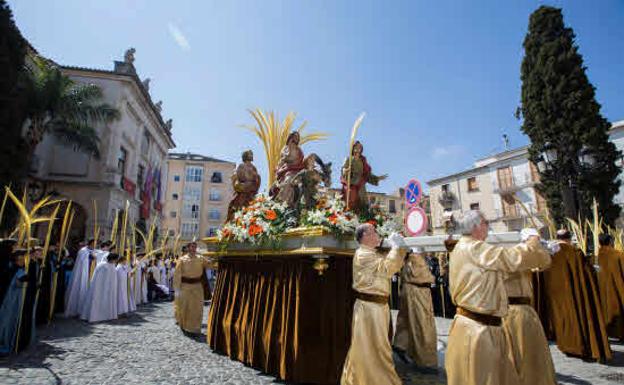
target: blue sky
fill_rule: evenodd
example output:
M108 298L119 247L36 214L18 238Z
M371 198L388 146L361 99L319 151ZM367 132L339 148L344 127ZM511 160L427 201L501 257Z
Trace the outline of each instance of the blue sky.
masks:
M231 0L190 1L116 0L97 1L69 0L8 0L20 29L40 53L62 64L110 69L129 46L137 48L135 65L141 77L151 77L150 91L154 100L163 100L163 116L173 119L176 149L236 161L245 148L254 149L258 166L266 180L266 161L256 137L238 126L253 123L246 110L257 107L274 110L282 116L292 110L314 130L327 131L330 139L304 146L304 152L316 152L324 159L335 162L334 181L338 181L339 166L346 156L351 126L361 111L367 113L359 135L375 174L389 173L389 179L371 190L390 192L414 178L424 181L469 167L475 159L503 149L502 134L509 134L513 148L527 143L513 114L520 100L519 69L523 54L522 44L531 12L543 3L563 8L566 23L575 30L579 47L605 117L612 121L624 119L624 2L620 0L533 1L523 0L454 1L282 0L245 1Z

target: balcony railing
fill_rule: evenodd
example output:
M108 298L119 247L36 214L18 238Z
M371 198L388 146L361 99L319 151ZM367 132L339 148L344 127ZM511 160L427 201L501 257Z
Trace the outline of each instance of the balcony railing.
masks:
M525 174L523 179L520 183L516 183L516 177L512 178L511 184L501 184L500 181L494 186L494 193L502 195L507 195L512 194L525 188L535 187L536 182L531 179L530 174Z

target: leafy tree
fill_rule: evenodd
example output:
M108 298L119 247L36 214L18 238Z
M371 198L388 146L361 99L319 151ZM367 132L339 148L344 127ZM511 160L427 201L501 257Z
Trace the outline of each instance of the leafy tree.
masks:
M606 224L612 224L619 217L620 207L613 203L613 198L617 194L620 183L617 179L620 170L615 161L622 155L609 140L610 123L600 114L600 107L595 98L595 89L588 79L582 57L578 52L573 30L565 26L561 9L541 5L530 17L528 31L524 41L525 56L521 68L522 91L520 111L524 119L522 129L532 141L529 150L530 159L536 163L540 161L542 152L548 144L557 152L557 159L549 170L541 174L541 182L537 187L547 200L553 217L559 224L563 224L566 210L563 203L578 199L579 215L587 218L594 196L598 202L600 213ZM578 160L581 153L586 153L592 157L594 162L591 167L585 166ZM576 189L576 198L570 193Z
M119 112L113 107L105 103L98 103L102 96L102 90L95 84L77 84L61 72L59 68L36 56L33 60L34 66L29 71L29 75L25 84L28 125L26 136L30 157L47 132L54 135L66 143L74 146L83 151L99 158L99 138L94 126L100 123L107 123L119 118Z
M26 145L22 137L22 124L25 114L25 101L20 90L20 80L26 52L26 43L15 24L9 7L4 0L0 0L0 188L6 185L12 185L12 189L19 194L22 187L22 183L26 175L28 162L26 151ZM12 228L16 213L13 205L7 205L2 224L2 229Z

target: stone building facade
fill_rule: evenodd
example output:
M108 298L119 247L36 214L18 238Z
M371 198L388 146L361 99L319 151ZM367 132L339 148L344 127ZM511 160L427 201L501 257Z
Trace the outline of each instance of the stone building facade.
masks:
M120 113L120 119L107 124L96 127L100 140L100 155L99 159L75 149L48 134L37 148L32 164L28 188L31 201L50 194L57 198L71 200L76 213L70 237L75 241L93 237L95 224L100 228L99 240L110 238L115 215L122 215L128 201L128 235L134 225L144 229L149 227L153 220L161 220L162 204L164 197L164 170L167 152L175 147L171 131L172 125L171 120L165 122L161 114L161 102L154 103L149 93L149 80L141 81L134 66L134 49L127 51L124 61L115 61L113 70L94 69L68 66L60 66L63 73L79 84L96 84L103 90L102 102L115 107ZM97 221L94 215L97 206Z

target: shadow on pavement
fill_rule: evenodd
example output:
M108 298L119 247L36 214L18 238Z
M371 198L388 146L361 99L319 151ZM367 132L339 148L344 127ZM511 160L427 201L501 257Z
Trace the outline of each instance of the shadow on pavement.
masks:
M567 385L567 384L578 385L592 385L592 383L588 381L579 378L575 376L565 375L558 373L556 373L556 380L558 381L562 381Z

